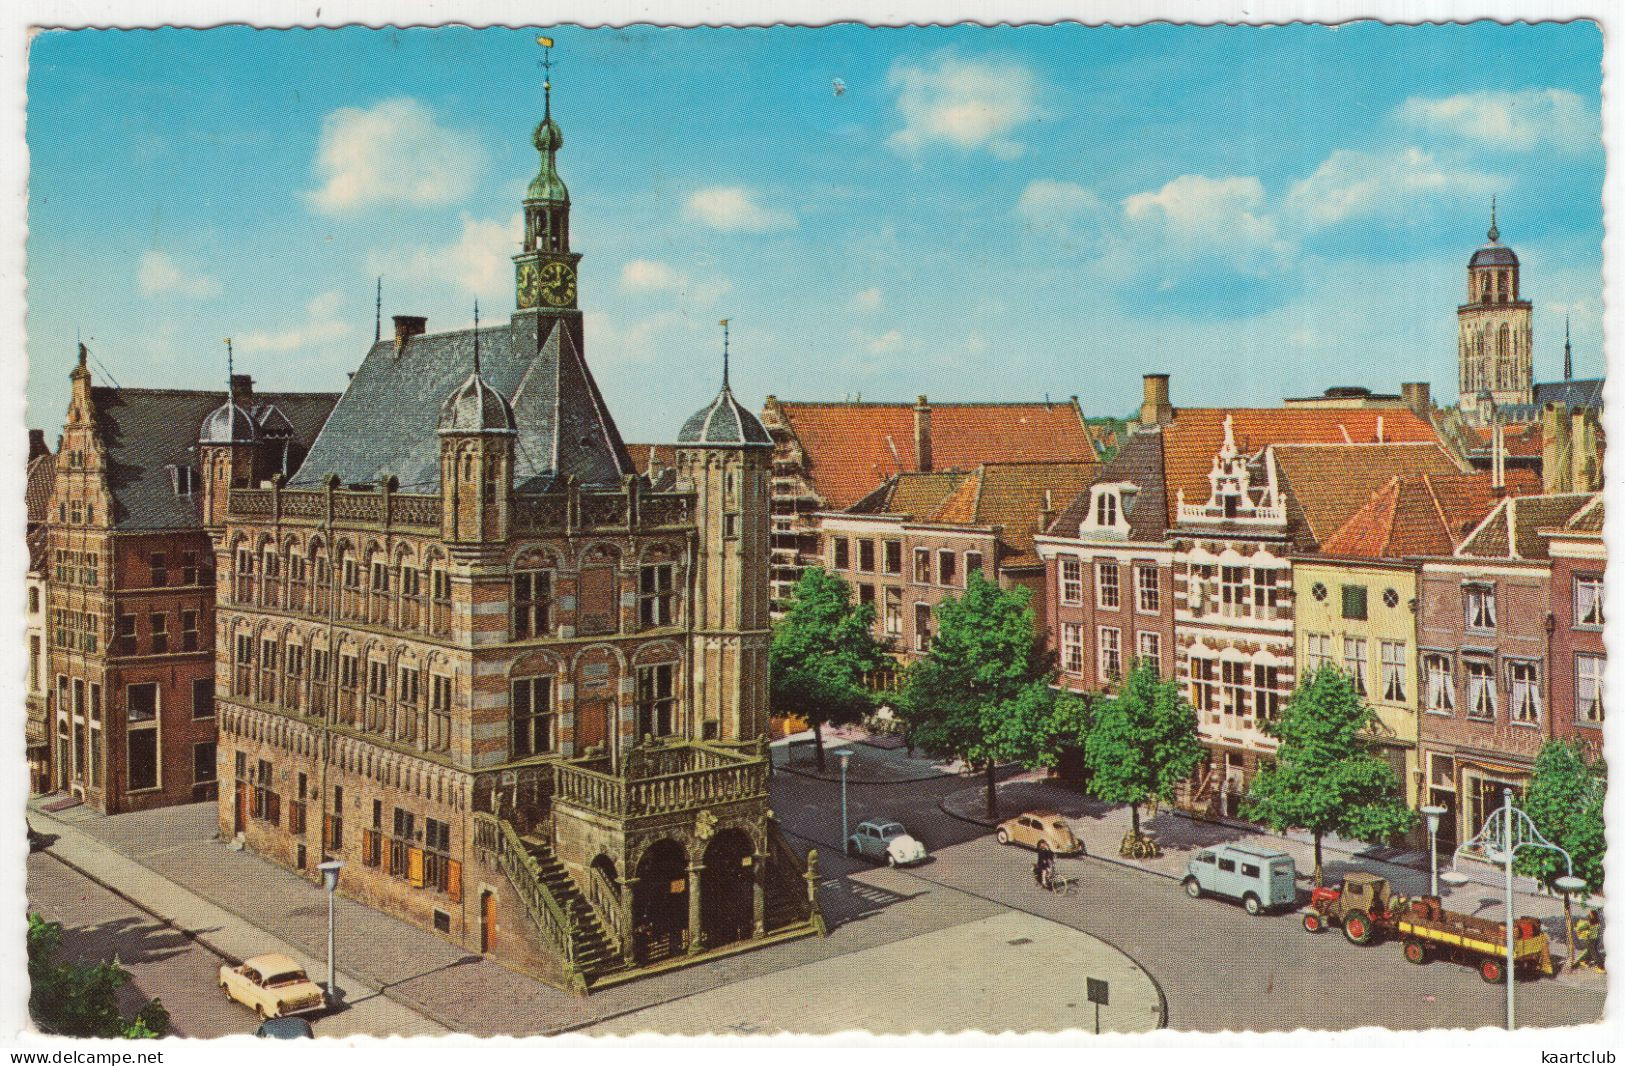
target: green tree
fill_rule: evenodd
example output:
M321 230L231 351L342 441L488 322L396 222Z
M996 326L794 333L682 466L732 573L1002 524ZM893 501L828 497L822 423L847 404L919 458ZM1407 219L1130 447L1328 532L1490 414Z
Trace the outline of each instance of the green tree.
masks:
M818 771L823 772L826 763L821 726L857 723L873 709L873 697L863 679L887 661L883 647L872 637L875 614L873 604L852 604L850 587L840 578L815 566L805 571L794 588L788 611L775 626L769 654L772 705L780 713L794 712L805 716L813 727Z
M169 1027L169 1014L158 999L149 1001L128 1021L121 1015L118 1004L119 992L130 981L130 974L115 960L97 963L57 961L62 947L62 925L30 912L27 931L28 971L31 985L29 1007L32 1018L44 1032L74 1037L148 1038L162 1036Z
M990 818L997 814L996 769L999 762L1018 761L1031 765L1049 757L1042 741L1045 725L1053 716L1054 696L1050 686L1049 658L1037 639L1036 620L1027 589L1003 590L974 571L963 596L945 599L935 610L936 632L927 655L907 671L898 708L918 746L935 757L955 758L986 771L986 809Z
M1586 882L1589 892L1602 893L1606 847L1603 817L1606 770L1602 759L1592 760L1584 747L1574 741L1550 740L1542 748L1535 761L1532 782L1521 805L1545 839L1567 851L1573 859L1573 874ZM1519 852L1518 871L1550 885L1568 870L1561 856L1546 849L1530 848Z
M1179 782L1189 779L1207 755L1197 736L1198 717L1175 681L1160 681L1154 666L1144 662L1135 663L1117 695L1097 701L1081 738L1091 795L1109 803L1129 803L1134 836L1140 836L1140 805L1151 801L1172 802Z
M1349 678L1333 666L1323 666L1295 690L1278 719L1264 723L1265 731L1280 741L1274 764L1257 773L1242 808L1243 815L1279 831L1298 827L1313 834L1316 885L1323 882L1322 840L1329 833L1375 843L1390 841L1416 824L1416 814L1405 806L1402 789L1389 764L1373 751L1366 732L1376 723L1375 712L1358 696Z

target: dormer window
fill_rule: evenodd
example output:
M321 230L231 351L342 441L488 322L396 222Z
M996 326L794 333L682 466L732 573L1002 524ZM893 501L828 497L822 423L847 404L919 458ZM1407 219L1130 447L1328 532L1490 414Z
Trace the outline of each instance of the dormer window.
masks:
M1118 506L1118 498L1115 490L1103 489L1096 494L1095 524L1101 526L1113 526L1117 524Z
M194 469L188 465L171 464L168 468L175 495L181 497L191 497L196 490L196 478Z

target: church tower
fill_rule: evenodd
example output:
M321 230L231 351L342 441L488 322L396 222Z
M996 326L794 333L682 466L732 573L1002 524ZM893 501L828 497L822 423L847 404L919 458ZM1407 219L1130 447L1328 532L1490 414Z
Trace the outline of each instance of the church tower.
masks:
M676 463L679 486L695 493L696 555L692 569L691 603L693 683L693 735L698 739L750 740L768 733L769 568L769 469L773 454L772 439L757 417L733 398L728 378L727 335L725 331L722 389L712 402L687 420L677 436Z
M551 70L544 84L544 117L534 131L533 142L541 158L539 172L529 185L523 202L524 228L521 252L514 257L517 306L521 312L536 311L540 316L578 318L577 267L581 257L569 249L570 195L557 170L557 152L564 146L562 131L551 115ZM545 62L550 66L550 47Z
M1519 261L1513 250L1501 243L1493 205L1487 243L1475 251L1469 263L1467 301L1458 307L1459 407L1472 421L1486 422L1495 408L1533 403L1532 358L1532 304L1520 296Z

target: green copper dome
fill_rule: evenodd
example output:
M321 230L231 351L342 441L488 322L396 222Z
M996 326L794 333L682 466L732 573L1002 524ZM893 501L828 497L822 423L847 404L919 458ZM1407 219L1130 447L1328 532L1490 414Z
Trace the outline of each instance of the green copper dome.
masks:
M527 188L526 200L540 200L569 204L569 193L558 173L556 165L556 152L563 147L564 140L561 128L550 116L550 100L544 117L534 131L533 142L542 159L540 171Z

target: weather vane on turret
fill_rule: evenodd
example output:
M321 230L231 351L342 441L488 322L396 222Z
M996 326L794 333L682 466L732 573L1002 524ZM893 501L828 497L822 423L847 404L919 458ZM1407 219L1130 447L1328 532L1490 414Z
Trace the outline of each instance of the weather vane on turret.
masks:
M725 391L729 386L729 328L731 319L725 318L718 323L724 328L723 377L723 387Z
M538 35L537 42L544 50L544 55L540 63L544 69L544 114L550 114L551 66L551 51L554 45L554 40L550 37L543 35Z
M1496 220L1496 197L1492 193L1492 213L1491 224L1487 235L1490 242L1497 242L1499 239L1499 232Z

